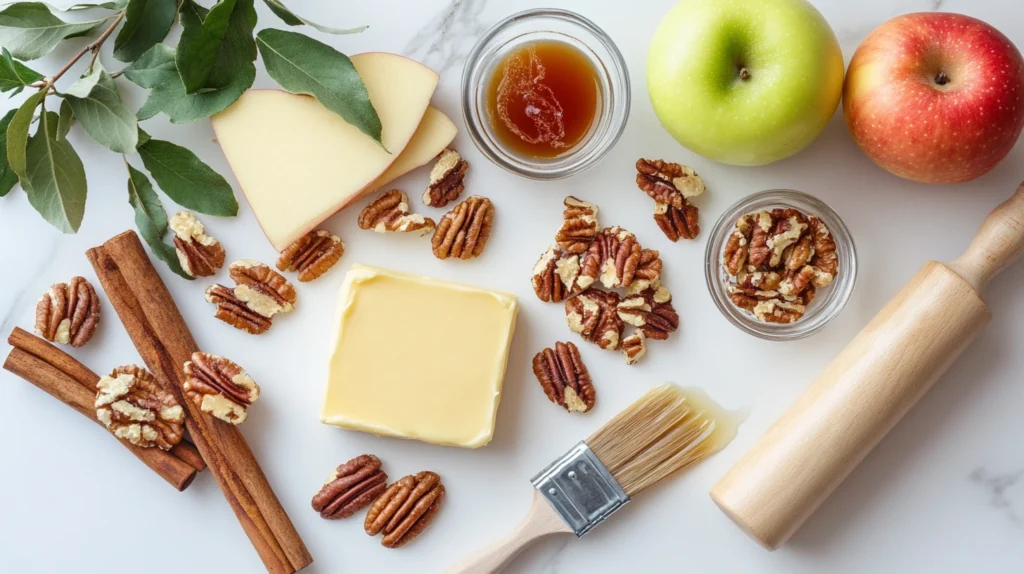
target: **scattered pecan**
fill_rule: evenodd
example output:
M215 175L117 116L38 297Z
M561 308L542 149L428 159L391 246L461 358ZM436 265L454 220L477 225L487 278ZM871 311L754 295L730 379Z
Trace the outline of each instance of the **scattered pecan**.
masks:
M214 275L223 265L226 257L224 249L220 242L206 234L204 226L190 211L180 211L170 218L169 225L174 234L173 240L178 259L182 268L186 274L192 277L206 277Z
M494 207L489 199L479 196L472 196L457 205L442 217L434 232L432 239L433 254L440 259L454 258L468 259L480 256L490 235L494 217Z
M299 282L309 282L319 277L325 273L337 263L343 255L345 248L343 243L339 237L323 229L311 231L298 239L282 251L276 263L276 267L282 271L298 272Z
M79 276L74 276L68 284L62 283L54 284L37 302L35 317L35 332L48 341L80 347L89 341L93 335L100 319L100 305L95 289L87 280Z
M625 337L622 341L621 347L626 359L627 365L632 365L639 361L646 353L646 337L642 330L637 330Z
M369 505L386 490L387 475L381 469L382 463L375 455L360 455L337 467L328 478L312 500L312 507L323 519L336 519L347 518Z
M603 349L618 349L624 325L616 311L620 298L615 292L592 289L565 301L565 308L568 324L571 330L581 335L584 339L596 344Z
M640 257L632 281L629 285L629 290L642 291L650 286L659 282L662 274L663 264L658 250L642 249Z
M671 303L672 297L668 289L658 283L654 283L647 288L639 292L630 294L617 305L617 312L619 317L623 322L635 326L649 339L664 340L672 333L676 331L679 325L679 317Z
M570 412L587 412L595 406L596 393L587 369L583 363L577 347L571 342L556 342L554 349L546 348L533 357L533 371L550 401L563 407Z
M723 250L722 265L731 278L727 288L730 300L738 307L749 311L760 321L775 323L791 323L800 319L816 295L816 289L830 284L838 267L835 244L828 229L820 219L791 208L778 208L745 215L739 218Z
M183 386L186 396L196 404L201 410L229 423L237 425L245 421L247 417L247 407L259 398L260 388L250 376L237 364L226 358L197 351L192 354L191 360L185 363L183 368L186 379Z
M637 186L658 203L663 203L671 205L679 209L683 208L688 198L700 195L706 190L705 184L692 168L676 163L667 162L663 160L649 160L641 158L636 161L637 176L636 180Z
M374 231L379 233L392 232L420 232L423 236L435 228L435 220L409 212L409 200L405 193L397 189L392 189L379 197L365 207L358 218L358 225L361 229Z
M564 300L572 294L573 287L579 275L580 268L578 256L566 253L555 247L549 247L535 265L533 269L532 282L535 292L541 301L558 303Z
M407 476L390 485L374 502L367 514L364 523L364 530L372 536L383 532L382 545L389 548L397 548L409 542L421 533L435 517L445 496L445 489L438 475L433 472L425 471L414 475Z
M440 208L457 199L464 189L464 178L469 167L468 163L453 149L447 148L440 154L430 173L430 182L422 198L425 205Z
M597 206L581 200L573 196L567 196L564 201L563 223L555 237L556 242L568 253L579 254L585 253L598 234L599 227L597 218L598 210Z
M116 367L110 374L101 378L97 384L97 393L95 403L97 419L101 422L116 436L142 448L158 447L163 450L169 450L181 441L184 431L184 412L176 397L162 388L148 371L136 365Z
M653 216L658 226L671 241L676 242L680 239L694 239L699 233L699 210L686 200L682 208L677 208L671 204L656 202Z
M252 310L269 319L279 313L293 311L297 296L293 286L281 275L265 264L251 260L240 260L232 263L229 267L230 276L239 284L233 290L235 296L242 301Z
M577 282L582 289L586 289L599 279L606 288L627 287L632 283L640 261L642 249L635 236L626 230L616 226L602 230L587 251L582 260L580 276Z
M245 302L235 296L234 291L226 286L216 284L211 286L206 290L205 297L208 302L217 305L215 317L239 329L251 334L262 334L270 328L271 320L250 309Z

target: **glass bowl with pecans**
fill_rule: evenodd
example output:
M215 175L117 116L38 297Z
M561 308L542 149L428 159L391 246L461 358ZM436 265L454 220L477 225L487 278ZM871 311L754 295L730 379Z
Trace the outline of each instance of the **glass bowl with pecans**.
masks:
M746 197L727 209L712 229L706 251L705 275L711 297L726 318L741 330L763 339L781 341L800 339L816 333L841 312L853 291L857 273L857 254L852 236L840 217L827 205L809 194L792 190L777 189L759 192Z

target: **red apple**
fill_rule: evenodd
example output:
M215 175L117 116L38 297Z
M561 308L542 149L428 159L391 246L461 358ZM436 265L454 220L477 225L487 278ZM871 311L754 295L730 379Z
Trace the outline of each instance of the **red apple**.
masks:
M1024 125L1024 60L1012 42L992 26L971 17L948 13L915 13L892 18L871 33L858 48L851 61L844 85L843 107L845 118L855 141L874 162L891 173L914 181L950 183L972 180L990 171L1011 151Z

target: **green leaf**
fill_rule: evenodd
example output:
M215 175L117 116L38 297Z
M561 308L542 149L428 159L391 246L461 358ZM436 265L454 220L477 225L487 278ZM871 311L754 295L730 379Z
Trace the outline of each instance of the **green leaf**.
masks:
M81 79L67 90L65 101L69 103L76 117L90 137L117 153L129 153L135 150L137 145L137 119L123 104L113 79L98 63L92 72Z
M124 24L115 39L113 55L119 60L131 63L152 47L163 40L171 29L177 10L176 0L130 0L125 11Z
M177 80L177 72L174 61L174 49L162 43L154 45L131 64L123 69L123 73L129 80L143 88L153 88L162 83L173 81Z
M11 109L0 121L0 149L4 152L0 157L0 197L6 196L18 181L17 175L8 163L6 151L7 135L7 129L18 109Z
M23 88L39 80L43 80L43 76L14 59L7 48L2 48L2 59L0 59L0 92L15 91L11 96L15 95L20 92Z
M349 58L327 45L299 33L273 29L263 29L257 35L257 43L268 73L276 81L289 92L312 95L328 108L381 144L381 122L371 103L366 88Z
M108 19L69 23L62 20L53 15L44 3L37 2L21 2L10 5L0 12L0 44L10 50L14 57L23 60L33 60L48 53L65 38L74 37L85 34L107 21Z
M238 205L233 195L232 188L224 178L203 162L192 152L185 148L163 140L151 139L137 149L145 166L160 187L169 197L182 206L206 214L220 216L233 216L237 213Z
M128 189L129 203L134 208L136 225L144 239L157 257L166 263L171 270L180 276L189 280L193 279L182 268L175 249L162 241L168 229L168 222L166 212L159 198L145 174L131 166L125 161L129 174L127 185Z
M324 33L342 35L359 33L365 30L369 26L363 26L347 29L343 29L333 28L321 25L299 16L294 13L279 0L263 0L269 9L285 23L291 26L309 25Z
M42 90L28 97L18 109L10 122L6 132L7 148L6 153L9 165L24 185L27 168L27 162L26 153L28 141L29 128L36 108L46 95Z
M254 82L256 71L254 65L250 64L241 69L234 79L234 83L219 90L187 94L181 80L176 75L173 81L161 83L152 89L146 102L136 114L139 120L148 119L162 112L166 114L172 123L185 123L207 118L226 108L236 101Z
M66 98L61 103L59 111L57 134L56 139L61 140L65 138L69 132L74 119L74 112L70 104Z
M56 140L58 117L57 113L44 111L41 115L37 131L29 141L27 151L28 170L26 176L29 186L24 187L32 206L50 223L62 232L69 233L77 232L84 215L87 187L85 172L81 160L67 139Z
M185 0L180 11L183 32L177 48L176 65L186 92L190 94L211 89L219 89L233 84L237 75L255 60L257 52L253 37L256 15L252 0L221 0L208 11L191 0Z
M151 136L140 127L138 129L138 142L137 146L142 146L151 139Z
M63 10L63 11L68 12L93 9L102 9L118 11L125 9L128 3L128 0L116 0L114 1L99 3L83 3L75 4Z

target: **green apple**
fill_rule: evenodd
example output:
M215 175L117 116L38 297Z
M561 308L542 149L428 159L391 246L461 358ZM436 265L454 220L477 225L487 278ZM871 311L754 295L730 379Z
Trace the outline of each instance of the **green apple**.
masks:
M663 19L652 38L647 61L647 87L654 109L662 124L677 141L699 154L724 163L736 165L762 165L782 159L803 149L820 134L837 108L843 88L843 58L836 36L822 15L807 0L681 0Z

